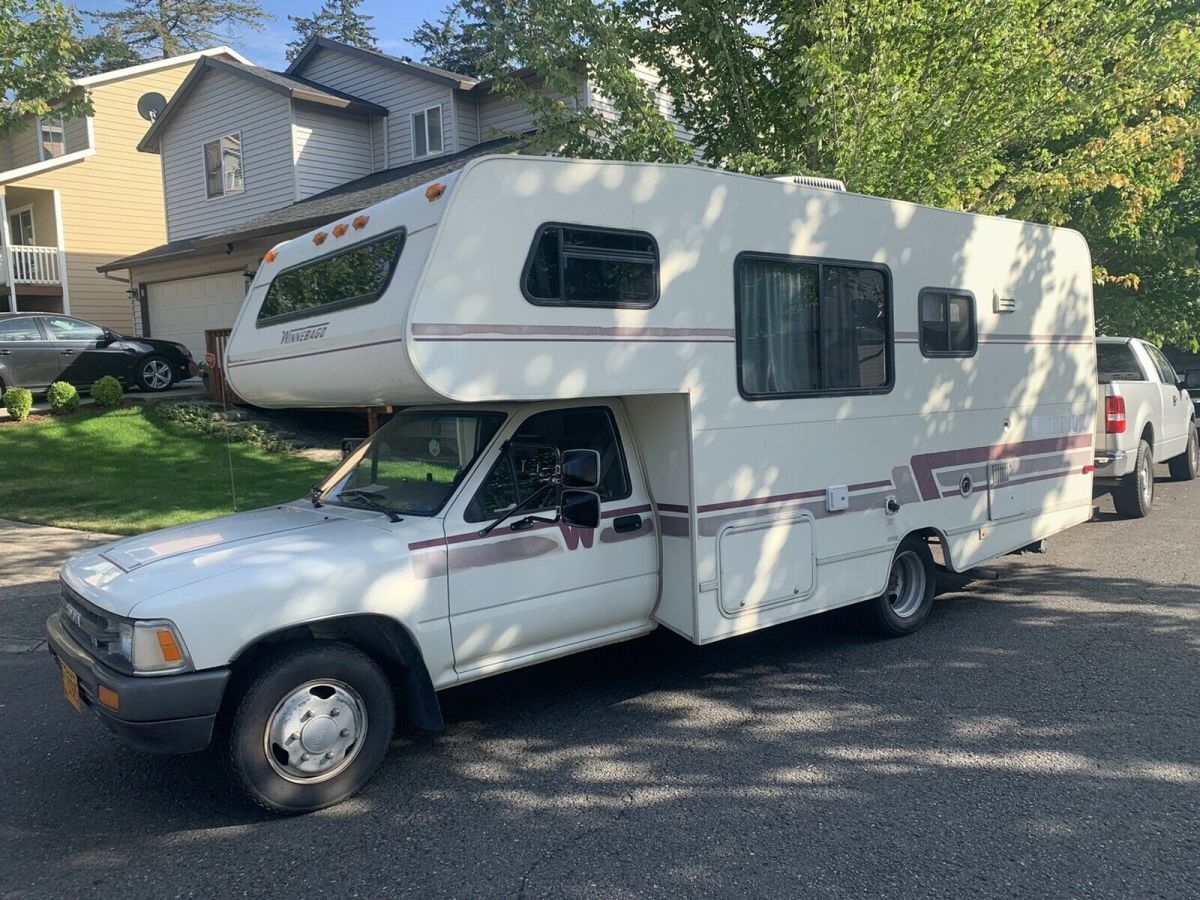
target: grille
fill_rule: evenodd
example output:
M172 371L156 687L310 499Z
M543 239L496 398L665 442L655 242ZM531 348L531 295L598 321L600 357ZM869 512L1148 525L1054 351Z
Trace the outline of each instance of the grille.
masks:
M117 620L109 618L107 614L85 600L64 583L62 587L61 604L62 621L66 629L85 649L98 658L103 659L118 655L120 650L118 626Z

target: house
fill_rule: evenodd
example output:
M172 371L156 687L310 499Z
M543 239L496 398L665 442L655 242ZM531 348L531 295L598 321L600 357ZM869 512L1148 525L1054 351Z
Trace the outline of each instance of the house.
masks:
M147 250L101 264L102 273L127 272L137 299L134 311L139 334L182 341L198 356L206 351L205 331L230 328L262 256L277 243L459 167L475 155L518 150L536 125L525 102L492 90L490 82L319 37L310 40L283 73L212 55L198 60L170 102L142 138L138 149L160 156L166 208L167 239ZM565 101L589 105L602 114L614 114L582 75L577 93ZM535 89L541 84L535 72L520 73ZM669 98L660 91L659 103L670 114Z
M216 48L75 80L75 89L89 94L94 112L89 116L76 118L44 117L29 120L25 127L0 139L0 311L38 310L69 313L126 333L133 328L128 282L99 273L97 267L143 248L161 243L166 237L162 180L158 165L136 149L149 121L164 107L198 60L243 60L229 48Z

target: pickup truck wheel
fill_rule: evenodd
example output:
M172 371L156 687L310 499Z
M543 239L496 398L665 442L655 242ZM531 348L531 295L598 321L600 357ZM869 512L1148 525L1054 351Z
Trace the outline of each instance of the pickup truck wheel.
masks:
M1114 506L1119 515L1128 518L1142 518L1149 515L1153 504L1154 488L1153 455L1151 446L1143 439L1139 444L1134 471L1125 476L1113 493Z
M370 657L349 645L331 642L305 645L284 651L265 664L250 680L235 709L224 748L230 770L251 800L272 812L291 814L308 813L337 803L351 796L369 780L386 755L395 724L395 698L388 677Z
M1200 443L1194 421L1189 424L1189 439L1186 452L1168 462L1170 475L1173 481L1190 481L1195 479L1200 471Z
M896 637L911 634L923 624L932 606L936 582L936 573L931 552L923 539L909 536L901 542L893 558L886 589L880 596L863 604L863 612L869 626L886 637Z

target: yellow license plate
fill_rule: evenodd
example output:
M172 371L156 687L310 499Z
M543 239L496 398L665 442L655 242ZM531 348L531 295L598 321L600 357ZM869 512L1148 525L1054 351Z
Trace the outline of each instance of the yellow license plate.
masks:
M78 711L82 711L82 702L80 694L78 678L76 674L67 666L60 663L62 674L62 678L64 694L68 702Z

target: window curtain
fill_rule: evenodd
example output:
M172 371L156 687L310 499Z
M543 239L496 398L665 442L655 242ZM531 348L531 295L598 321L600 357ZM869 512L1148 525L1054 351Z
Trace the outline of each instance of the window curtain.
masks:
M817 266L752 258L743 260L739 270L739 311L742 340L741 378L743 391L750 394L794 393L821 389L821 365L819 341L819 276Z

